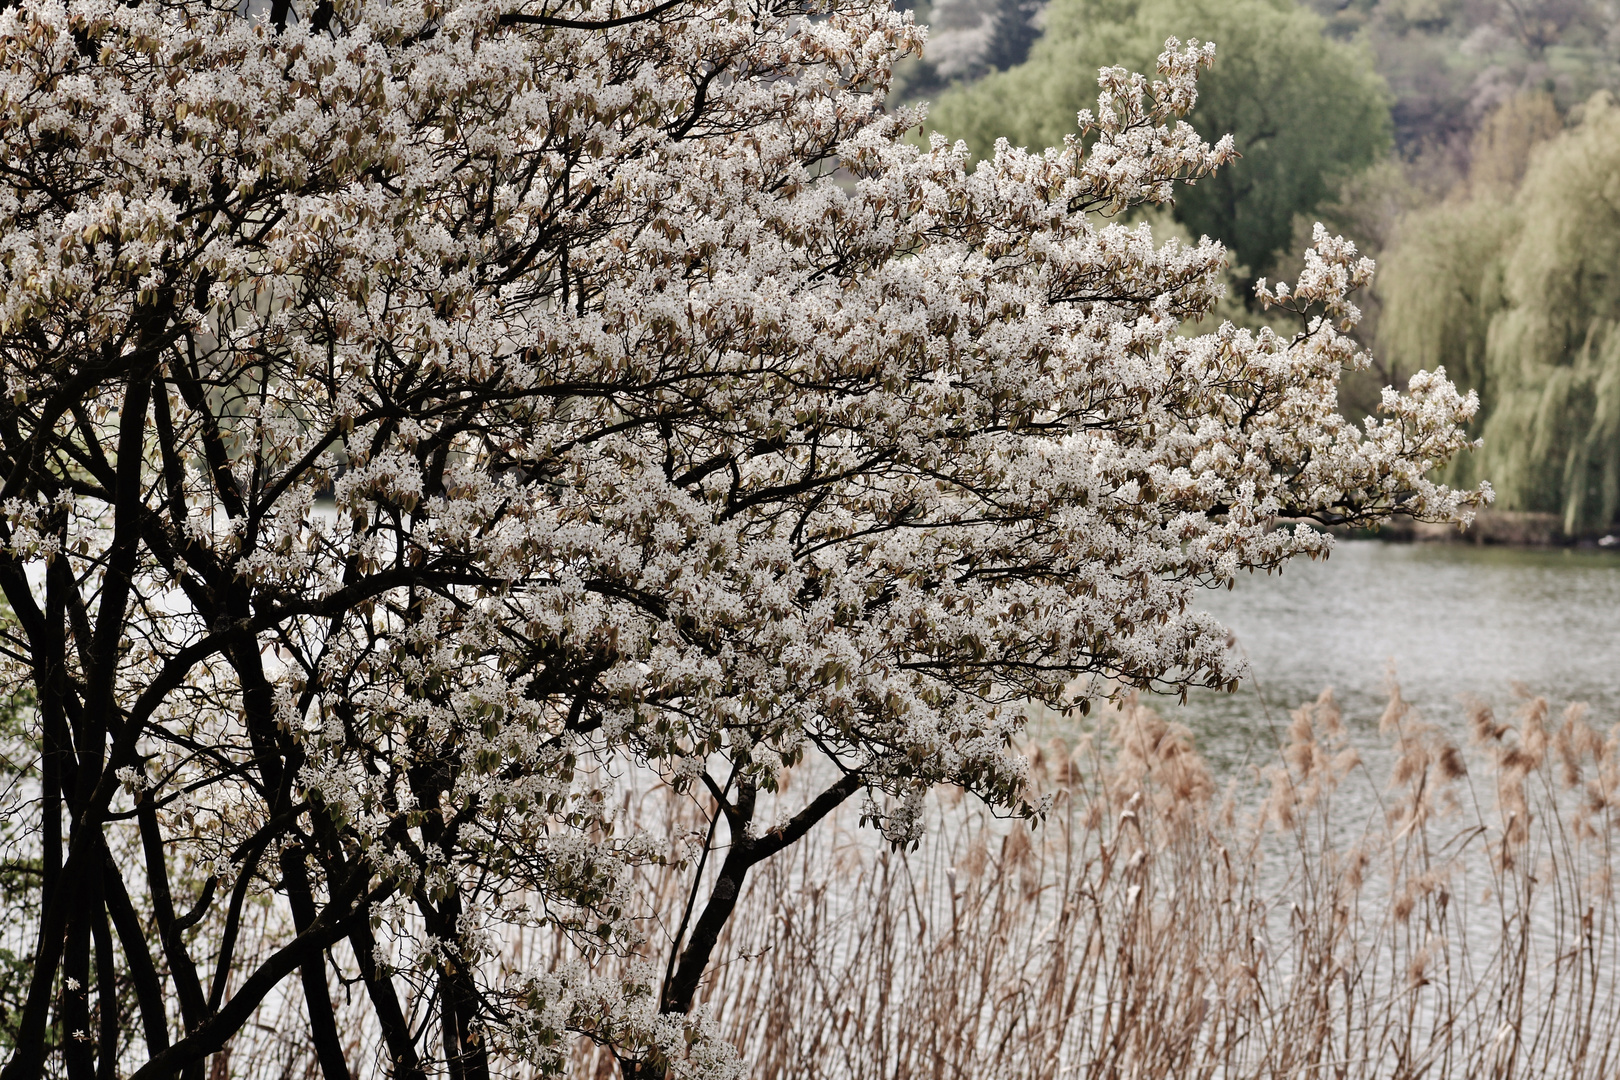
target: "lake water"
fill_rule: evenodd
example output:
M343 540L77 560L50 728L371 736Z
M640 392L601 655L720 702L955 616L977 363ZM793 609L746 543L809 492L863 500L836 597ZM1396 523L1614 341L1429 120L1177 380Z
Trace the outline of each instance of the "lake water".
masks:
M1600 550L1537 550L1341 541L1325 563L1296 562L1279 575L1243 578L1234 591L1208 594L1205 606L1233 631L1252 671L1237 693L1198 692L1183 706L1162 709L1193 728L1198 745L1220 779L1256 777L1248 766L1274 764L1290 710L1332 685L1365 768L1352 775L1334 796L1331 829L1341 850L1377 829L1384 815L1393 756L1389 740L1376 731L1392 663L1404 696L1425 718L1447 730L1460 748L1468 745L1466 696L1483 698L1506 720L1517 706L1515 684L1550 700L1555 727L1565 704L1587 702L1589 724L1603 735L1620 722L1620 553ZM1470 763L1460 815L1442 814L1430 828L1445 841L1433 850L1450 852L1448 886L1461 901L1450 914L1477 959L1491 957L1505 925L1491 892L1495 882L1485 840L1460 843L1476 820L1500 830L1493 779L1478 754L1464 750ZM1543 833L1531 849L1539 860L1555 849L1565 869L1558 888L1542 888L1528 914L1532 996L1565 994L1550 973L1578 935L1560 898L1572 879L1569 859L1591 858L1590 870L1610 871L1613 846L1557 847L1569 834L1560 832L1550 843ZM1277 834L1265 875L1286 894L1296 862L1287 836ZM1579 802L1579 792L1560 789L1552 797L1567 810ZM1603 994L1615 994L1613 963L1603 961ZM1389 885L1380 878L1363 898L1387 897ZM1555 828L1543 809L1535 809L1537 829ZM1292 924L1281 919L1272 927L1287 942Z
M1341 541L1326 562L1295 561L1280 574L1243 577L1234 590L1208 593L1204 605L1235 633L1254 673L1235 694L1196 692L1182 709L1167 701L1164 710L1194 728L1200 747L1218 768L1271 759L1289 710L1332 685L1357 744L1380 743L1375 727L1385 702L1387 673L1392 662L1404 695L1428 717L1465 736L1464 695L1481 696L1504 714L1511 711L1515 681L1559 707L1574 700L1590 704L1589 722L1601 732L1620 721L1620 554L1598 550L1523 550L1455 545L1393 544L1374 541Z

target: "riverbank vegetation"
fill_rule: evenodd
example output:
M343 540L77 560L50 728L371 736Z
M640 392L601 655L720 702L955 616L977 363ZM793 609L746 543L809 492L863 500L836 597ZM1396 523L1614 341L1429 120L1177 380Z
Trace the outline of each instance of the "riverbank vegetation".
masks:
M1464 740L1429 722L1393 687L1381 717L1344 717L1330 691L1279 718L1276 749L1224 777L1211 771L1189 732L1140 699L1046 727L1067 733L1026 747L1030 792L1046 810L1038 825L995 817L958 789L945 788L927 803L928 833L916 846L887 847L845 813L748 881L700 995L699 1014L713 1037L737 1049L740 1072L757 1080L1168 1076L1216 1078L1590 1078L1611 1077L1620 1055L1620 906L1614 893L1620 808L1620 730L1597 727L1578 703L1559 707L1526 691L1502 712L1473 701ZM210 1068L241 1080L309 1075L314 1053L293 995L218 1054ZM702 795L653 783L617 793L619 825L694 845L712 816ZM628 901L633 910L677 910L715 868L674 861L639 868ZM364 1036L370 1022L362 997L341 996L337 1005L354 1067L364 1076L388 1071ZM570 969L552 934L521 927L502 942L503 963ZM619 1067L609 1047L581 1041L565 1061L565 1075L583 1080L615 1076ZM616 961L634 969L655 965L675 928L666 924L636 953ZM334 978L353 978L354 960L334 949Z
M853 827L826 832L750 885L705 1001L756 1077L1101 1077L1594 1078L1612 1075L1620 1053L1620 912L1614 891L1620 809L1620 730L1594 729L1581 705L1557 708L1525 691L1504 716L1474 701L1464 743L1428 722L1393 688L1381 717L1343 718L1330 692L1280 718L1277 750L1227 778L1212 774L1187 731L1138 699L1109 710L1085 735L1029 746L1030 784L1049 806L1043 827L998 821L948 789L929 808L935 826L918 849L894 851L864 841ZM600 1076L600 1056L580 1054L574 1076ZM679 880L644 880L651 890L685 887Z
M1223 241L1245 284L1274 270L1276 261L1294 240L1294 218L1329 202L1343 182L1380 159L1388 148L1390 120L1383 85L1363 51L1325 36L1321 19L1306 9L1269 0L1152 0L1124 4L1109 0L1054 0L1044 11L1045 30L1024 63L944 93L928 120L953 137L965 138L976 155L989 156L998 137L1018 146L1059 145L1073 130L1076 113L1097 107L1097 69L1118 64L1138 71L1156 56L1168 36L1217 41L1218 60L1199 86L1199 102L1188 119L1209 142L1230 134L1242 157L1220 173L1178 193L1173 213L1195 239L1202 233Z
M1463 381L1480 389L1484 406L1474 425L1484 439L1483 451L1457 466L1458 475L1488 475L1505 508L1560 515L1566 535L1602 530L1620 509L1620 271L1620 110L1606 94L1594 95L1564 127L1549 96L1537 94L1511 99L1482 128L1467 187L1442 205L1410 214L1385 268L1384 352L1418 366L1443 365Z

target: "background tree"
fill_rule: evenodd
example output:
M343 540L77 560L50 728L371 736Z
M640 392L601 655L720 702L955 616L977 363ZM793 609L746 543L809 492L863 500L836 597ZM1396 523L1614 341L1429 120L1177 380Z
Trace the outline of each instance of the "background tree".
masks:
M928 25L928 41L925 54L906 58L898 63L890 91L892 100L931 99L953 83L979 78L988 72L1005 70L1025 61L1034 42L1040 38L1046 4L1043 0L924 0L911 9L916 20Z
M997 137L1031 148L1056 144L1074 130L1077 111L1094 107L1097 90L1091 72L1109 63L1142 68L1170 33L1219 43L1219 59L1201 84L1199 105L1189 119L1209 141L1229 133L1242 160L1177 196L1174 214L1193 232L1222 240L1244 271L1240 287L1246 294L1253 278L1270 272L1278 253L1290 246L1296 215L1309 214L1333 197L1342 181L1372 163L1388 148L1389 127L1387 94L1366 52L1323 36L1321 18L1290 0L1055 0L1046 11L1046 31L1024 64L941 97L931 121L950 137L966 139L976 154L988 156Z
M1549 101L1540 97L1515 99L1498 110L1477 136L1471 185L1465 196L1409 217L1391 254L1385 317L1380 332L1392 358L1411 367L1443 362L1479 393L1484 406L1475 424L1485 437L1485 450L1477 459L1457 465L1464 477L1488 471L1508 509L1557 513L1567 535L1606 529L1620 510L1620 275L1620 111L1604 93L1589 102L1577 126L1562 133Z
M1046 155L1007 151L970 173L963 153L903 142L921 116L882 107L892 63L918 36L887 4L670 0L644 8L338 0L246 17L212 0L25 0L0 12L0 586L16 614L4 634L12 680L38 696L25 738L39 906L11 913L31 952L4 1080L194 1077L230 1039L246 1054L264 1009L297 1001L325 1080L350 1076L350 1031L388 1075L483 1080L504 1059L555 1072L577 1035L611 1047L628 1075L736 1075L691 1004L746 874L852 797L895 844L915 839L929 786L958 783L1004 812L1031 814L1012 741L1026 700L1074 708L1113 688L1234 684L1237 667L1197 591L1330 546L1308 523L1372 522L1396 509L1449 519L1479 500L1426 479L1460 448L1472 406L1440 374L1421 374L1363 429L1333 411L1367 261L1322 233L1295 288L1262 296L1301 317L1298 335L1177 332L1216 303L1225 253L1099 222L1207 176L1230 156L1182 122L1208 49L1166 50L1155 83L1109 69L1096 125ZM640 775L702 801L710 825L687 846L622 829L616 789ZM639 909L626 883L632 867L691 857L686 909ZM784 767L813 762L796 788L797 802L773 797ZM520 931L552 943L539 958L508 947ZM656 956L657 965L601 968L606 954Z
M1620 7L1611 0L1307 0L1326 20L1329 35L1344 40L1354 39L1367 46L1393 94L1394 141L1399 155L1412 166L1407 181L1425 190L1430 198L1443 197L1466 169L1474 132L1501 104L1518 95L1550 94L1562 115L1600 89L1620 90Z

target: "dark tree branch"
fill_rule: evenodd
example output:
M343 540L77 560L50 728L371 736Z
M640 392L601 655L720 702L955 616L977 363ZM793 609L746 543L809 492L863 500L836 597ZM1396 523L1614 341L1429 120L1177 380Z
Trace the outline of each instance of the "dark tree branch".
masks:
M246 979L227 1003L179 1041L151 1059L131 1076L128 1080L161 1080L223 1048L227 1040L241 1028L269 993L312 955L317 955L348 934L355 919L364 917L364 911L355 912L350 906L360 891L354 879L364 878L360 871L348 882L340 884L335 897L320 914L308 930L275 952Z
M105 906L102 902L100 881L95 889L94 918L92 930L96 964L96 975L98 1002L98 1030L96 1058L96 1080L117 1080L118 1039L120 1028L120 1021L114 949Z
M508 13L500 17L499 24L503 26L536 26L549 28L589 30L613 28L650 20L678 6L688 0L663 0L665 1L643 12L606 20L573 20L541 15L530 15L519 12Z
M317 951L305 960L300 969L312 1042L325 1080L349 1080L349 1073L338 1034L335 1014L326 978L324 952ZM296 930L301 935L307 933L316 922L316 907L307 878L305 853L299 846L284 847L280 856L283 889L288 896Z
M858 771L850 772L816 798L785 825L753 840L745 832L754 815L754 792L751 784L739 787L735 818L730 818L731 834L730 845L704 911L697 921L673 977L667 981L660 1008L665 1013L688 1013L722 930L733 913L749 869L797 840L865 785L865 777Z
M193 1030L206 1016L205 1000L194 963L187 949L182 930L177 925L169 886L167 861L163 838L152 800L148 797L141 801L137 817L145 857L148 888L161 945L168 961L170 978L176 988L185 1030Z
M370 926L368 906L365 918L357 919L349 936L366 988L387 1045L390 1061L389 1074L393 1080L426 1080L426 1073L422 1066L410 1028L391 978L376 962L376 942Z
M136 996L149 1056L156 1056L168 1047L167 1014L161 986L142 926L130 900L120 871L110 852L103 846L103 891L106 898L108 912L117 931Z

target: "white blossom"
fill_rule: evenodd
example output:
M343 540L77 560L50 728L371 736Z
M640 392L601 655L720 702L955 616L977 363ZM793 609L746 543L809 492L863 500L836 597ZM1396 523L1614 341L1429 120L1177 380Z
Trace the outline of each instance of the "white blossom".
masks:
M1179 333L1221 298L1220 245L1162 244L1119 221L1132 206L1165 202L1233 157L1230 139L1208 147L1183 119L1214 46L1168 42L1155 78L1107 68L1097 109L1060 148L1008 147L971 169L966 146L904 141L924 115L882 106L894 60L921 42L908 16L872 0L770 6L715 0L641 9L595 0L544 7L505 0L333 0L280 21L188 0L21 0L0 13L0 450L0 584L17 615L12 654L31 656L43 717L88 716L86 766L118 781L71 792L74 829L117 830L114 789L142 794L135 815L216 876L202 900L223 912L237 886L287 892L307 873L310 904L332 915L299 941L376 929L354 948L449 1010L467 1055L508 1054L554 1072L580 1035L687 1077L742 1075L690 995L706 951L672 978L513 968L496 957L514 921L580 942L581 956L632 951L679 916L631 910L630 870L670 856L671 841L625 830L613 778L638 767L722 804L733 838L717 881L788 844L820 803L759 828L754 800L810 755L896 844L916 839L928 788L957 782L1002 810L1032 814L1014 744L1027 700L1069 706L1117 688L1232 684L1239 669L1198 592L1332 546L1321 525L1368 523L1396 511L1457 520L1488 495L1435 484L1477 405L1437 373L1419 373L1360 429L1336 413L1339 372L1366 362L1346 335L1372 265L1320 229L1300 280L1259 294L1300 317L1300 332ZM216 1013L136 1080L168 1074L231 1034ZM70 893L99 868L96 844L77 844L57 887ZM237 971L231 994L269 992Z

